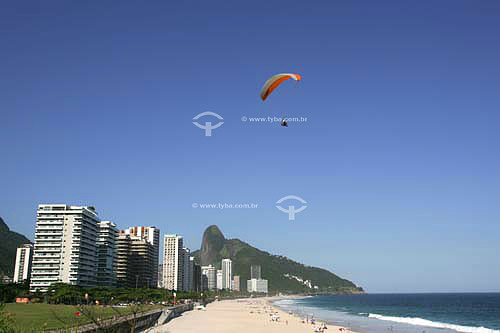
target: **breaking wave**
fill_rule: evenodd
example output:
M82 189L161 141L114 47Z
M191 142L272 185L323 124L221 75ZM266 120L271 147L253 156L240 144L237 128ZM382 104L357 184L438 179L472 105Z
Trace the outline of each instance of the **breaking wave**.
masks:
M436 322L420 318L404 317L383 316L383 315L369 313L368 317L377 319L382 320L409 324L413 325L430 327L435 328L447 329L454 330L458 332L471 333L500 333L500 330L496 330L483 327L476 327L464 326L446 323Z

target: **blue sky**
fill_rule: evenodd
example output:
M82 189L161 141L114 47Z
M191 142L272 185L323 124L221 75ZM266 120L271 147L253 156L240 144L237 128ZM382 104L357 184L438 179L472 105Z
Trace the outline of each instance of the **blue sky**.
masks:
M123 228L133 225L157 225L163 232L183 234L189 247L198 249L204 227L216 223L228 237L237 237L271 253L282 254L306 264L327 268L374 292L473 291L500 291L500 156L498 148L500 133L500 4L496 1L318 1L313 4L291 0L239 2L169 2L165 1L137 2L20 2L5 4L0 14L0 116L0 214L12 229L33 238L36 206L40 203L95 205L103 219L111 219ZM259 98L259 89L267 77L284 71L302 74L301 84L286 82L264 104ZM274 206L277 200L292 193L306 199L308 207L291 221ZM225 123L209 137L191 123L194 116L208 110L222 115ZM241 122L241 117L282 116L307 117L307 122L290 124L289 129L273 124ZM192 203L221 203L258 203L259 209L192 209Z

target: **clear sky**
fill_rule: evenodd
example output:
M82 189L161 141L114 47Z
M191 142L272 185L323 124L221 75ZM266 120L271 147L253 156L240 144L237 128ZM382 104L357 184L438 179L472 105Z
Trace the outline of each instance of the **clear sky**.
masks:
M96 206L102 219L111 219L122 228L134 225L156 225L165 233L180 233L193 251L200 246L202 232L210 224L218 224L227 237L237 237L271 253L282 254L306 264L327 268L373 292L474 291L500 291L500 19L500 2L496 1L284 1L19 1L3 3L0 18L0 214L12 229L33 238L38 203L61 203ZM259 98L259 89L268 76L282 72L301 73L301 83L285 82L264 104ZM275 201L289 194L306 199L308 207L292 221L275 207ZM208 137L191 122L193 117L208 110L222 116L225 122ZM241 117L281 116L306 117L308 121L281 128L278 124L241 122ZM192 203L220 203L258 203L259 209L193 209Z

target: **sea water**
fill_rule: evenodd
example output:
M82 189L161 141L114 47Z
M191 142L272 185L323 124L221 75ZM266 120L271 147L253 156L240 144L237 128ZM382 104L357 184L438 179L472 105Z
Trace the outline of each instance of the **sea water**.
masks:
M357 332L364 333L398 332L407 333L448 333L452 332L473 333L500 333L500 293L435 293L431 294L382 294L323 296L279 300L274 304L285 310L294 312L303 317L312 317L342 326L346 326Z

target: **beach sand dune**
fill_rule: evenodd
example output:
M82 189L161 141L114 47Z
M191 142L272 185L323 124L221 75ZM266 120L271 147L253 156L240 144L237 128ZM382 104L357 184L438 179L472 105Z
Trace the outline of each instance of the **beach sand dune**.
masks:
M157 333L161 332L180 333L223 333L227 332L236 333L278 333L282 332L293 333L311 333L319 326L317 322L315 325L308 323L303 323L301 318L284 312L276 308L271 307L269 303L264 300L261 299L257 300L228 300L216 302L207 305L206 311L200 310L195 310L186 312L181 316L172 320L167 324L154 328L151 332ZM328 325L328 329L323 331L327 333L341 333L340 329L341 327ZM343 333L349 333L348 329L343 331Z

